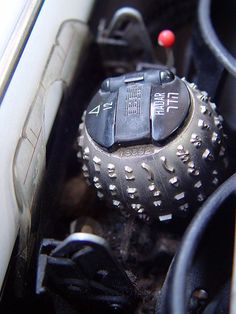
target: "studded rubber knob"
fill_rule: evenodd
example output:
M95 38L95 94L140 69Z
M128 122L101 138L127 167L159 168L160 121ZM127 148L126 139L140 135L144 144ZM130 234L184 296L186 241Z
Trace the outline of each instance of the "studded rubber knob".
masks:
M82 161L82 169L84 176L97 191L98 197L106 199L109 204L117 208L124 209L128 212L135 213L144 220L158 219L162 221L171 219L175 216L184 216L193 214L201 204L216 188L226 177L228 162L226 151L226 137L223 132L222 117L215 112L215 105L208 98L206 93L199 91L195 85L177 77L168 70L150 70L107 79L102 83L101 87L91 101L80 124L78 141L79 149L78 156Z

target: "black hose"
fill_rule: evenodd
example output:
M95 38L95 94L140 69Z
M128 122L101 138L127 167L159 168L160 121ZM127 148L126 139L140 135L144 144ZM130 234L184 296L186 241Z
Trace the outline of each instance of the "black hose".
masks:
M186 232L180 249L168 274L167 285L169 287L168 296L166 295L168 307L163 313L161 309L160 313L177 314L183 314L187 312L188 301L186 295L187 291L186 290L188 277L194 257L200 241L209 223L218 211L225 200L231 195L236 193L236 174L235 174L222 184L209 198L193 219Z
M235 78L236 76L236 60L228 51L222 44L217 35L212 25L211 18L211 11L210 13L211 5L211 0L200 0L199 5L198 14L198 18L202 35L205 42L216 58Z

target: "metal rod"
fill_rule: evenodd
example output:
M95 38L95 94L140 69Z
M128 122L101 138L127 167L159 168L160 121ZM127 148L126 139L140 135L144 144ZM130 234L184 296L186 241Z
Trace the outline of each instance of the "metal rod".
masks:
M0 60L0 74L1 72L0 81L0 99L2 100L18 62L23 51L26 43L30 35L30 33L36 20L40 10L44 1L45 0L32 0L27 2L23 10L11 36L6 48Z

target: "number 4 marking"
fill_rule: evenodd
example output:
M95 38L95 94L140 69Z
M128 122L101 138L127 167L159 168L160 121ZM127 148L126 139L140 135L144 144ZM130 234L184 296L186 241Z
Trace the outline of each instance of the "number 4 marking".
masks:
M97 106L91 110L88 114L95 114L97 116L99 115L101 108L101 106L102 106L102 110L104 111L107 110L112 109L112 105L113 103L111 102L109 103L104 103L103 105L100 105Z
M98 115L99 114L101 105L99 105L97 106L91 110L88 114L95 114L97 117Z

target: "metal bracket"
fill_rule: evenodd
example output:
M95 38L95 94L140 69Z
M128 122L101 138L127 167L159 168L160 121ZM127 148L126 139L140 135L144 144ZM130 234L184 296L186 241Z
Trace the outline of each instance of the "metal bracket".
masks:
M135 8L124 7L116 11L109 25L106 27L104 19L99 23L97 41L100 47L102 56L106 67L111 68L115 68L125 72L135 70L136 64L139 62L155 63L156 61L155 55L151 40L141 15Z
M102 238L95 235L83 233L75 233L66 238L63 242L47 239L43 240L40 250L38 264L36 293L41 294L47 292L55 293L65 299L71 304L76 307L83 305L107 307L119 309L129 308L133 306L137 298L134 287L127 275L110 252L107 242Z

